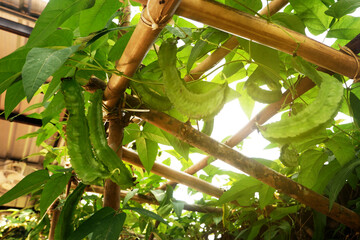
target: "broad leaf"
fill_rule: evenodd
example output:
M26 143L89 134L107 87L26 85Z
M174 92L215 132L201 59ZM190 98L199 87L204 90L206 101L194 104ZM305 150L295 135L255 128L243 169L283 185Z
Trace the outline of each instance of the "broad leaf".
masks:
M255 15L262 7L262 2L259 0L225 0L225 4L229 6L244 12L246 12L252 15Z
M41 42L57 30L57 28L69 18L82 10L93 6L95 2L94 0L53 0L49 2L39 18L31 34L27 43L27 47L31 47L38 46L39 42Z
M49 77L59 69L70 56L72 54L77 50L79 46L73 46L63 49L59 50L44 48L33 48L28 54L24 65L22 70L23 84L26 96L28 101L30 101L34 94L45 81Z
M294 213L298 211L300 207L299 205L294 205L296 206L286 207L278 207L273 211L270 213L270 217L274 220L279 220L288 215L292 213Z
M357 0L339 0L339 1L331 5L331 7L324 13L328 15L336 18L340 18L355 11L356 9L360 7L360 2Z
M0 94L4 92L16 79L21 79L21 71L23 66L25 62L26 56L28 53L30 49L24 48L22 48L1 59L0 60Z
M319 173L324 164L327 160L327 154L323 152L314 150L308 150L300 155L299 159L300 169L298 180L299 183L309 188L312 188L317 182Z
M104 222L107 219L112 219L113 217L116 213L113 208L107 207L105 207L96 212L79 226L69 237L67 240L75 240L82 239L89 235L91 233L95 231L95 229L99 228L103 228Z
M109 53L108 59L111 61L115 61L119 59L122 55L124 51L126 46L130 39L132 35L133 31L130 31L126 33L117 40L115 44L111 49Z
M141 208L130 207L126 207L122 209L125 210L131 210L136 212L143 216L146 216L154 219L167 225L167 222L161 217L155 213L145 209Z
M80 12L80 19L79 28L81 36L85 36L93 32L98 31L104 28L110 18L120 7L120 2L116 0L97 0L92 8L86 9ZM96 21L93 20L96 19Z
M305 35L305 25L297 15L281 12L279 12L271 16L271 20L276 24L278 24L287 28L293 30L302 34Z
M23 86L22 81L17 81L8 88L6 92L5 103L5 118L7 119L8 117L17 105L25 98L25 94Z
M294 0L289 0L290 3L295 10L297 15L301 18L309 30L312 34L317 35L322 33L327 30L331 21L331 17L324 15L324 13L327 9L327 7L319 0L314 1L312 0L300 0L302 1Z
M350 40L357 36L359 34L360 24L360 17L344 16L337 22L332 26L327 34L328 39L329 38L334 38Z
M175 212L175 213L179 219L181 216L182 210L184 209L185 203L186 202L180 201L173 201L172 204L173 204L173 208Z
M92 240L118 240L120 236L126 217L126 213L119 213L107 218L102 220L102 224L99 227L95 228L92 236Z
M50 103L46 108L41 114L42 116L42 122L44 127L50 120L54 118L58 118L58 120L60 116L59 115L64 108L65 107L64 98L63 94L59 91L54 97Z
M250 119L255 105L255 101L249 96L245 88L244 89L245 82L240 82L236 85L236 89L237 91L240 95L238 98L240 104L242 109L248 118Z
M331 159L331 160L329 163L329 164L323 166L320 171L318 175L318 179L312 189L317 192L322 194L324 191L324 190L328 184L334 177L341 168L341 165L335 160L330 158L328 158L328 162Z
M274 195L275 189L265 184L264 183L259 191L259 198L260 208L262 209L268 205L274 202Z
M40 188L43 184L47 182L49 178L48 171L46 170L38 170L26 176L17 184L11 189L3 195L0 198L0 205L2 205L11 201L17 198L26 194L28 194Z
M341 190L346 183L348 181L346 181L350 174L352 172L358 167L360 166L360 160L358 159L354 159L354 160L345 165L336 175L336 178L333 178L329 185L328 196L329 194L329 209L331 209L333 204Z
M189 151L190 145L180 140L169 133L168 133L165 131L161 130L162 133L169 142L170 144L174 149L177 152L183 157L187 160L189 159Z
M139 189L134 189L130 191L129 191L126 195L123 201L123 205L125 206L130 199L134 196L135 196Z
M40 215L42 216L53 202L63 191L68 183L71 176L71 172L67 172L69 173L57 173L51 176L50 178L45 185L41 195L40 202Z
M357 110L360 109L360 101L359 97L360 97L359 93L357 93L352 90L350 93L350 107L352 111L351 110L354 120L354 121L358 128L359 126L360 128L360 111Z
M75 211L79 202L80 201L86 186L86 185L80 182L76 189L68 196L60 214L55 230L55 235L54 239L57 240L63 240L68 238L74 230L73 227L74 227L73 222L73 218L75 214Z
M219 205L232 201L236 200L241 206L249 206L254 200L254 196L255 192L258 192L260 187L262 186L262 183L258 180L254 178L247 176L244 175L240 177L240 180L236 181L229 190L223 193L218 202Z
M187 67L187 72L189 72L193 65L198 59L202 57L210 51L216 48L216 45L225 40L228 35L228 34L225 33L221 31L213 29L204 32L202 38L205 40L200 40L196 42L195 46L192 48L189 58L188 56Z
M348 136L343 133L342 134L338 134L332 137L327 141L325 142L326 146L327 147L333 152L337 160L340 164L342 166L343 166L350 161L355 157L355 150L351 140Z
M158 144L155 142L150 140L143 137L140 137L136 139L136 141L137 151L139 155L141 161L143 165L147 172L150 172L154 163L155 162L158 150Z

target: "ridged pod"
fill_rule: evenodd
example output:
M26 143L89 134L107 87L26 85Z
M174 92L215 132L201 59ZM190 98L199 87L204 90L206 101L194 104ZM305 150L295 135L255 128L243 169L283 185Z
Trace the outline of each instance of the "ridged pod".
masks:
M98 179L105 178L109 176L108 172L101 163L96 160L89 137L89 130L84 108L84 99L80 85L72 78L62 79L61 90L64 96L65 104L68 113L68 117L66 131L66 140L71 164L77 174L82 181L86 183L91 183Z
M153 109L161 111L165 111L171 109L172 105L168 97L160 95L160 94L152 90L151 88L147 87L145 83L140 83L132 81L131 80L130 85L135 91L141 100L148 106Z
M268 76L258 67L252 74L247 81L245 85L248 95L254 100L263 103L272 103L280 100L282 96L281 87L280 83L275 81ZM259 87L262 85L265 84L268 86L270 90L266 90Z
M290 143L291 141L300 139L322 128L326 128L336 115L341 104L343 95L343 88L341 82L330 76L322 73L323 78L317 98L303 110L296 115L282 120L259 127L263 136L268 140L283 143Z
M191 91L187 88L184 80L180 78L180 76L176 67L176 55L177 49L176 44L166 41L161 46L159 50L159 64L163 72L163 76L166 94L176 109L183 114L193 119L204 119L213 117L221 110L225 103L227 88L228 90L227 84L218 85L204 93L196 93Z
M90 139L94 149L96 155L98 159L111 173L110 178L113 181L123 188L127 188L133 186L132 176L127 168L120 158L116 154L113 149L111 149L107 143L103 121L102 103L103 91L98 89L90 98L90 104L87 117L89 125L90 133Z

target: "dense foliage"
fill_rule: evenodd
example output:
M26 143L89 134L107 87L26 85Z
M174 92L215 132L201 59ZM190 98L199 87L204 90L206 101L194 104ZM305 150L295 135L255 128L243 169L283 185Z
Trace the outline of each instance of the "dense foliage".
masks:
M30 174L11 190L0 198L1 205L30 192L39 200L32 211L27 209L10 216L3 227L1 239L20 239L19 235L11 238L9 232L18 227L16 234L32 239L45 238L51 224L46 213L54 209L62 209L55 235L57 239L117 239L121 235L123 239L148 238L152 234L159 239L355 239L357 235L353 231L249 176L218 168L210 163L198 177L211 183L221 174L229 181L221 187L229 189L218 199L205 195L196 203L223 208L222 214L184 211L184 203L173 198L174 189L168 187L166 191L156 190L165 180L150 172L156 159L167 165L181 164L183 170L192 165L192 154L201 152L151 124L131 117L124 131L123 145L136 151L146 171L136 167L123 166L123 171L131 171L136 179L128 194L122 201L120 211L102 207L102 195L84 193L85 186L81 182L102 185L102 178L113 177L118 168L102 162L104 170L95 176L86 171L86 163L72 164L74 169L55 164L64 162L74 150L81 156L81 143L90 154L104 153L107 159L113 157L93 136L86 145L80 138L88 138L87 124L103 119L98 113L85 117L94 100L94 94L77 87L80 98L68 100L61 88L65 78L75 79L82 86L95 77L106 83L112 74L123 75L115 67L115 61L120 58L140 18L140 13L133 16L129 27L119 27L115 22L123 22L125 5L116 0L51 0L40 17L26 45L0 60L0 93L5 94L5 118L25 98L29 101L37 94L43 94L43 101L30 108L45 108L40 114L32 114L28 117L42 119L43 126L37 131L21 138L36 137L36 143L44 148L44 169ZM207 26L199 27L175 15L172 22L166 26L147 54L135 75L128 78L132 81L125 93L139 97L143 106L158 109L197 128L202 124L207 135L211 135L212 128L222 128L221 124L213 126L213 118L227 102L238 99L241 107L236 111L244 111L250 119L256 102L271 103L279 100L286 89L293 97L296 81L306 75L318 85L287 106L283 105L280 122L259 126L259 130L271 142L267 148L278 148L281 153L278 160L253 159L329 198L332 205L335 201L359 213L359 191L360 169L359 149L360 99L359 83L337 74L333 76L315 71L315 67L298 57L289 55L248 40L239 38L239 46L229 54L217 68L217 73L204 75L200 80L185 83L183 79L193 67L229 39L230 35ZM360 27L360 17L350 16L360 5L358 0L291 0L284 10L270 17L260 16L281 27L285 32L289 29L303 34L308 33L335 40L333 47L338 49L356 36ZM263 7L261 0L222 0L221 3L253 15ZM130 199L136 194L150 194L155 196L160 206L142 204ZM63 138L72 136L67 146L55 147L48 139L54 135ZM66 105L71 120L71 108L76 108L74 121L58 118ZM64 194L68 182L78 182L77 188L69 194ZM340 112L353 121L344 123L342 119L333 119ZM22 216L36 214L37 225ZM199 193L189 189L190 196ZM140 4L130 2L135 8ZM22 222L17 226L9 223ZM52 75L51 82L45 82Z

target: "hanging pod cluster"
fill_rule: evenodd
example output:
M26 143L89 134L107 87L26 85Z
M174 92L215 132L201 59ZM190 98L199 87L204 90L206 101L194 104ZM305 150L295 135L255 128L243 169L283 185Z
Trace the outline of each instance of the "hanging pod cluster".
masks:
M127 188L133 186L132 176L130 172L122 161L112 149L107 144L103 122L102 107L102 98L103 92L99 89L90 97L90 104L87 117L85 116L84 99L81 86L72 78L66 78L62 80L61 90L64 96L65 104L69 114L66 131L67 137L66 139L71 163L75 171L84 183L91 183L101 179L109 178L123 188Z

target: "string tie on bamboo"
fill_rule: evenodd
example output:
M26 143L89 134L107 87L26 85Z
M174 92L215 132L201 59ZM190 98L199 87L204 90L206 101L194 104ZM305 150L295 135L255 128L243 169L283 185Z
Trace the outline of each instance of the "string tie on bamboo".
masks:
M141 19L145 25L152 28L152 30L156 30L159 28L163 28L167 23L167 21L163 21L166 19L167 15L165 15L155 20L157 20L156 22L151 15L149 10L149 6L150 0L148 0L147 4L145 8L142 12L141 15ZM149 18L149 20L144 17L144 10L146 10L146 12Z
M360 81L360 74L359 76L360 70L360 61L358 56L349 48L345 46L340 46L339 44L339 47L342 51L351 56L354 57L355 60L357 64L357 68L355 74L353 78L354 82L356 82Z

